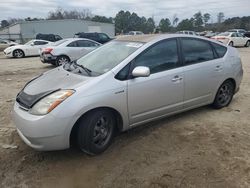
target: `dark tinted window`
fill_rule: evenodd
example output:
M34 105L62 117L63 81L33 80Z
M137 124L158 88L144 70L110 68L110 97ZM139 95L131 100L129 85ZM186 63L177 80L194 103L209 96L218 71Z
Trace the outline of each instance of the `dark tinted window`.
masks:
M178 61L177 43L178 42L174 39L170 40L166 40L159 43L155 45L148 50L144 53L135 59L134 63L134 67L141 66L145 66L150 68L151 74L163 71L177 67Z
M218 55L219 58L223 57L225 54L227 50L227 48L223 46L212 42L212 46L213 46L215 50Z
M73 42L72 42L66 46L70 47L78 47L77 42L75 41Z
M43 45L48 44L48 42L42 41L36 41L35 40L34 45Z
M101 39L106 40L110 38L105 34L103 33L100 33L99 36Z
M79 40L81 41L77 41L78 47L93 47L98 46L98 44L90 41L84 40Z
M184 60L185 65L192 64L207 61L214 59L214 56L213 51L209 43L205 41L201 40L194 39L190 39L184 38L186 39L181 39L182 41L182 48Z

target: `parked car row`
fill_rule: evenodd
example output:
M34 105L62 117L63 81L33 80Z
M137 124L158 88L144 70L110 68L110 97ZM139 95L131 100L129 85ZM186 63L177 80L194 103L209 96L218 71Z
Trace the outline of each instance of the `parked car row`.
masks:
M227 45L233 46L236 47L249 47L250 45L250 36L246 30L240 29L233 29L226 32L221 33L209 31L207 31L196 33L193 31L178 31L177 33L189 35L199 35L216 40Z

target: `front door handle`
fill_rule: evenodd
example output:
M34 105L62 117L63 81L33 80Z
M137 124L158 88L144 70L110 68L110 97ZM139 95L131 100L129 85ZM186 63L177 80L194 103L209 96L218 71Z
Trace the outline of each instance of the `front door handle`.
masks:
M177 75L172 79L172 83L173 82L181 81L183 78Z
M222 70L222 66L221 65L217 65L215 69L217 71L221 71Z

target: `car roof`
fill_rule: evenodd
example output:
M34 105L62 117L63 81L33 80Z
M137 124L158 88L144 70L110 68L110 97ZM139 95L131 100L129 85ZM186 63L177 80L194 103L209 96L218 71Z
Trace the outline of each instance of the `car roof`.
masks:
M147 43L155 40L159 40L163 39L179 37L187 37L191 38L190 37L203 39L205 39L197 36L194 36L182 34L146 34L144 35L126 35L120 36L115 39L117 41L123 41L138 42Z
M75 41L82 40L90 41L98 44L101 44L93 40L86 38L65 38L61 40L65 40L66 41L61 44L66 43L70 43ZM60 39L59 41L61 41Z
M49 41L41 39L34 39L30 41L37 41L48 42L52 42L50 41Z

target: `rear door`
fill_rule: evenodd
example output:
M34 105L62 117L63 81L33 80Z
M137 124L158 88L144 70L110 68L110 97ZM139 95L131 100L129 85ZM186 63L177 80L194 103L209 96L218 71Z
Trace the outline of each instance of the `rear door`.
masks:
M223 59L215 57L216 55L210 42L201 39L187 38L181 38L181 46L182 56L184 67L184 107L185 109L203 105L208 103L212 101L215 90L217 90L218 84L222 78L223 74Z
M239 42L239 46L245 46L247 42L248 39L241 34L242 33L237 33L237 35Z
M132 66L131 70L138 66L144 66L149 67L151 73L149 77L141 77L135 78L128 80L128 104L129 116L130 124L134 124L145 121L153 119L157 117L164 116L168 114L173 113L182 109L183 99L183 69L180 65L180 61L178 55L177 39L171 39L169 40L165 40L158 43L146 50L141 54L135 58L131 65Z

